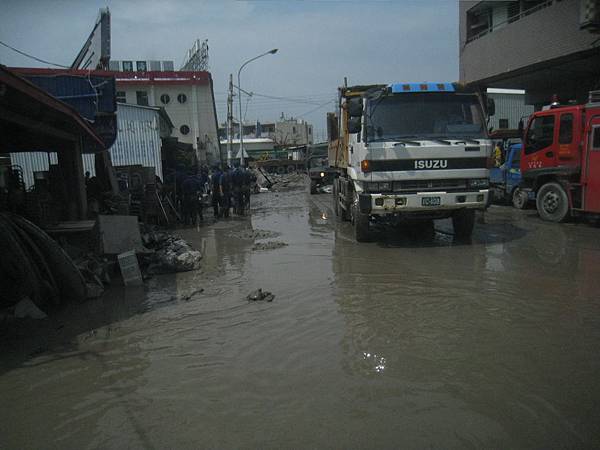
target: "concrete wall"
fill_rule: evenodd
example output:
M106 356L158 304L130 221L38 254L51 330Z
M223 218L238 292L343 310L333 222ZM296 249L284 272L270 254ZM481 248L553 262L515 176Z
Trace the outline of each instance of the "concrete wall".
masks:
M475 1L463 1L459 2L460 26L460 81L471 82L488 78L502 73L517 70L544 61L591 49L598 36L579 28L580 0L555 0L551 5L497 29L471 42L466 43L467 11L481 2Z
M295 119L290 119L276 122L275 127L275 139L278 144L283 145L305 145L313 143L313 138L312 125L311 125L304 121Z

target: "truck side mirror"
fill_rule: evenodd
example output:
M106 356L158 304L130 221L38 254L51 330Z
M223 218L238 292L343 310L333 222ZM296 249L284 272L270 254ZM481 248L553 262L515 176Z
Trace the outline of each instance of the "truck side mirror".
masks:
M352 98L347 101L347 108L348 114L351 118L356 117L361 117L363 113L363 102L362 98Z
M495 114L495 103L494 99L490 98L488 98L487 101L487 108L488 116L494 116Z
M518 127L519 136L522 138L524 138L524 122L522 118L521 118L519 122Z
M354 134L360 132L362 127L362 122L361 117L350 117L348 120L348 131L350 134Z

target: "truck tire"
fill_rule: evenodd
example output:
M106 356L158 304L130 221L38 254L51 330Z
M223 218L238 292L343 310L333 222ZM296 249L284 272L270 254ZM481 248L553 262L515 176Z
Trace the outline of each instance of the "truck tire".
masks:
M463 239L470 238L472 234L475 222L475 211L468 209L464 209L452 215L452 220L454 232L454 236L459 239Z
M310 182L310 194L312 195L317 193L317 184L315 180L311 179Z
M536 197L536 205L539 216L544 220L554 222L563 222L568 218L569 212L569 206L568 197L562 185L556 182L550 182L543 185L538 191Z
M524 191L517 187L513 190L512 195L512 203L515 208L520 209L525 209L527 205L528 201L528 196L527 192Z
M371 235L369 228L369 214L364 214L359 211L358 204L356 201L352 206L352 222L354 230L355 239L359 242L369 242Z
M339 202L338 195L338 180L334 178L333 182L332 193L332 197L333 207L334 213L337 218L341 218Z
M339 179L335 178L332 191L333 193L333 205L335 214L340 221L347 221L350 219L350 215L347 209L341 208L339 200Z

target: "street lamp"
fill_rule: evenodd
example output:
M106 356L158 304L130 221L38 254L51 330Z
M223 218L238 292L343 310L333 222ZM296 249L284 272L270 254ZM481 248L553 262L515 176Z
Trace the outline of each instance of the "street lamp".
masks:
M237 85L238 89L239 111L240 135L239 145L240 149L240 167L244 166L243 140L243 123L242 108L241 93L242 91L241 86L240 75L242 70L246 65L255 60L264 56L277 53L278 49L273 49L267 52L266 52L248 60L242 64L238 71L237 77L238 81Z

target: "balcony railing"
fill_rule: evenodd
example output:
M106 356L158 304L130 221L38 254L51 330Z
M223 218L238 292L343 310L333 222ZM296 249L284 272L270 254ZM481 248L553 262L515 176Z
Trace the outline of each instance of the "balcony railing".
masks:
M497 29L501 28L508 24L513 23L521 19L538 11L546 8L552 5L556 0L547 0L532 7L526 10L520 11L519 13L507 18L506 20L493 24L486 29L474 35L467 38L466 43L469 43L478 39L492 32Z

